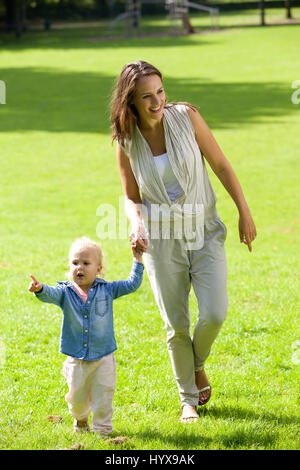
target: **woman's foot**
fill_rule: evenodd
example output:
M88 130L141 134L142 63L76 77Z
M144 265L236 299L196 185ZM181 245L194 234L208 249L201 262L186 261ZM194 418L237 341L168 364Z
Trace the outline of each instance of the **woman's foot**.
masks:
M182 408L182 412L180 420L181 422L188 423L196 422L199 417L199 416L196 410L196 407L191 405L183 405Z
M208 380L204 369L196 371L195 372L195 382L197 387L199 391L199 406L206 404L209 400L211 395L211 387Z

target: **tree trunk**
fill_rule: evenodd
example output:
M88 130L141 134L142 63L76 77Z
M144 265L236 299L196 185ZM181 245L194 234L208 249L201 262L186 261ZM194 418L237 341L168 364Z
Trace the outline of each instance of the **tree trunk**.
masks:
M20 37L22 32L21 13L21 4L20 6L21 0L15 0L15 12L14 10L15 16L15 31L16 37Z
M291 19L292 18L291 9L290 0L285 0L286 13L286 17L287 19Z
M259 0L260 13L261 21L261 26L265 26L265 4L264 0Z
M16 36L20 38L22 31L26 30L26 0L5 0L4 4L5 8L5 31L15 31Z
M193 27L190 22L188 13L186 12L182 13L181 12L182 21L184 26L188 33L189 34L191 34L195 32Z
M15 19L15 15L14 10L15 12L15 6L13 1L11 0L4 0L5 10L5 31L9 32L10 31L14 30Z

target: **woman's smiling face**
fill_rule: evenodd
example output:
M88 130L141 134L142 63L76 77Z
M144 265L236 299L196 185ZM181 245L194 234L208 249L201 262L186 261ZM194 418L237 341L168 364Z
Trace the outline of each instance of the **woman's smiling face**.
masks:
M166 102L166 97L162 82L159 76L154 74L140 78L137 82L134 97L132 103L135 107L138 113L141 124L147 126L152 124L156 121L160 121L163 115L164 106Z

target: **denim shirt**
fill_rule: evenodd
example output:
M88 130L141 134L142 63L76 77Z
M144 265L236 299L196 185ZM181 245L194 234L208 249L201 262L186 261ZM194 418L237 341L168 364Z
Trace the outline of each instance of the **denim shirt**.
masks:
M60 343L60 352L73 357L89 361L98 359L113 352L117 349L113 325L113 300L119 297L130 293L136 291L142 282L144 266L140 262L133 261L132 270L127 280L108 282L97 277L92 285L89 289L85 304L76 291L71 281L57 281L59 286L53 287L44 284L40 292L34 294L40 300L47 303L52 303L59 306L63 312L63 316Z

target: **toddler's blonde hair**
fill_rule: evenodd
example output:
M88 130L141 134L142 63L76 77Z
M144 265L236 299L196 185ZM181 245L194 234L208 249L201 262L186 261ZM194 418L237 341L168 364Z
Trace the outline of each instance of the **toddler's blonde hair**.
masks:
M77 238L72 244L69 251L69 258L74 249L80 250L82 248L94 248L96 252L98 259L98 261L101 266L101 270L97 275L97 277L104 277L105 272L104 265L105 258L102 250L98 244L96 242L85 236L84 236Z

